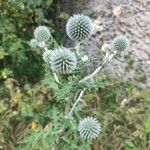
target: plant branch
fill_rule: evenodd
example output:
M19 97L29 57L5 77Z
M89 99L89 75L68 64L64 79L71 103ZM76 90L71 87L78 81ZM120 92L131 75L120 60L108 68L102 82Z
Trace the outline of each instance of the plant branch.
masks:
M67 104L65 113L68 114L64 117L68 118L71 117L75 108L81 99L84 93L85 89L84 87L83 91L82 89L77 99L73 105L69 112L68 111L69 109L68 108L70 104L70 102L68 99L68 104ZM62 126L60 130L60 134L56 140L56 142L53 146L53 150L57 150L56 149L59 143L61 135L65 132L65 129L63 125Z
M80 52L79 54L80 48L80 42L77 42L75 47L76 51L76 53L79 57L80 56Z
M48 51L49 51L46 45L44 48L45 52Z
M100 65L102 66L100 66L91 74L85 77L81 80L80 79L79 83L82 83L94 77L98 72L102 70L102 69L107 63L111 61L111 59L115 56L117 52L116 51L113 53L108 53L110 54L106 53L106 55L103 60L103 63Z
M66 117L71 117L75 108L81 99L84 93L85 89L85 88L80 92L79 96L73 105L70 111Z
M59 81L58 77L56 73L53 73L55 81L58 83L59 83Z

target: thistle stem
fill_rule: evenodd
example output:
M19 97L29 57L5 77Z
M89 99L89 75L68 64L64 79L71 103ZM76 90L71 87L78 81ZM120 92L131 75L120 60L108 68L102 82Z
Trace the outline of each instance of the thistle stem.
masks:
M80 52L79 54L80 48L80 42L77 42L75 48L76 48L76 52L78 56L80 56Z
M85 89L84 87L83 91L82 89L77 99L73 105L68 114L67 116L66 114L66 118L68 118L72 116L74 109L78 103L81 99L84 93ZM60 134L57 138L55 142L57 143L54 143L52 150L56 150L57 145L58 146L60 139L61 136L65 131L64 125L63 124L60 130ZM65 113L67 113L68 111L68 107L66 107L66 109ZM68 101L68 105L70 105L70 101Z
M81 80L80 79L79 83L82 83L94 77L98 72L102 70L102 69L105 65L106 63L110 62L112 58L116 55L117 52L115 51L114 53L110 53L108 54L107 52L103 60L103 63L100 65L102 66L100 66L91 74L85 77Z
M59 83L59 81L58 77L56 73L53 73L55 81L58 83Z
M73 105L71 109L66 117L71 117L75 108L81 99L84 93L85 89L85 88L80 92L79 96Z
M48 51L49 51L47 47L45 46L44 48L45 52Z

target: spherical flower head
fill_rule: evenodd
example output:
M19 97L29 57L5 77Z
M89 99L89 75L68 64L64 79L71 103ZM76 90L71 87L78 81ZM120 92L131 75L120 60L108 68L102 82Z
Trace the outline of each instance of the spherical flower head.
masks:
M43 56L42 56L44 61L47 63L51 62L50 61L52 51L48 50L44 52L43 51Z
M41 26L37 27L34 31L34 35L35 39L39 42L46 42L50 39L51 35L49 29L45 26Z
M85 118L79 122L78 130L81 137L85 139L89 140L96 139L94 138L98 137L99 134L101 130L101 126L100 125L96 119L92 117L87 117Z
M89 58L88 57L87 55L84 56L80 59L84 62L87 62Z
M111 46L108 44L104 44L104 46L103 44L101 48L102 52L106 52L104 53L109 52L111 51Z
M88 38L91 34L93 30L92 20L87 16L83 15L81 15L77 14L79 15L74 15L68 19L70 20L67 21L66 28L66 32L70 39L77 41L82 41Z
M35 39L31 39L29 44L31 47L32 48L36 48L38 45L38 41Z
M53 71L57 73L58 74L67 74L72 73L74 69L75 69L77 65L77 61L76 54L73 52L66 48L56 48L53 52L52 50L51 56L50 65Z
M126 50L129 46L130 42L128 38L126 36L120 35L116 37L115 37L112 42L111 45L112 49L116 50L117 51L122 51Z

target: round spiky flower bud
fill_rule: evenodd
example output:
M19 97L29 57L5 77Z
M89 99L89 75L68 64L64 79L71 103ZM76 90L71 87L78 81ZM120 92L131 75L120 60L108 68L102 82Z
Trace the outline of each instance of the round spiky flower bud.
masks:
M35 39L39 42L46 42L50 39L51 35L49 29L45 26L41 26L37 27L34 31L34 35Z
M79 122L79 125L78 129L80 136L85 139L90 140L95 139L99 134L101 130L101 126L100 125L96 119L92 117L87 117L85 118Z
M121 35L120 35L116 37L115 37L112 42L111 45L114 50L119 51L123 51L128 48L130 43L129 39L125 36Z
M38 41L35 39L31 39L29 44L31 47L32 48L36 48L38 45Z
M48 50L44 52L43 53L43 60L47 63L51 62L50 61L52 51Z
M88 16L82 15L73 15L72 18L71 16L67 22L66 27L66 32L70 39L78 41L81 41L87 39L91 34L93 30L92 21Z
M69 49L65 48L59 48L55 49L53 52L52 50L50 63L52 70L59 74L67 74L72 73L72 71L76 68L77 62L76 56L75 53L70 51Z
M104 44L104 46L103 44L101 48L102 52L107 53L105 52L110 52L111 50L111 46L108 44Z
M88 57L87 55L84 56L80 59L84 62L87 62L89 58Z

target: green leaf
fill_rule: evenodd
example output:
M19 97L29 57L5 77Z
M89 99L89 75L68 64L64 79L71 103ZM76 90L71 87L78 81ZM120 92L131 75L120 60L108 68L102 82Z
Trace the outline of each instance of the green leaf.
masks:
M150 118L147 117L144 121L145 132L148 133L150 133Z
M1 46L0 47L0 59L3 59L7 54Z
M131 140L127 140L125 141L126 149L126 150L130 150L131 147L133 149L131 150L136 150L136 146L134 144Z

